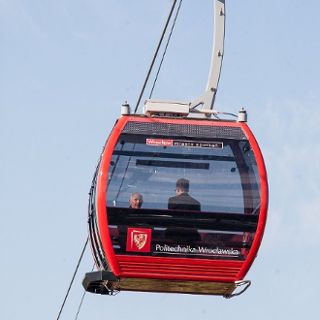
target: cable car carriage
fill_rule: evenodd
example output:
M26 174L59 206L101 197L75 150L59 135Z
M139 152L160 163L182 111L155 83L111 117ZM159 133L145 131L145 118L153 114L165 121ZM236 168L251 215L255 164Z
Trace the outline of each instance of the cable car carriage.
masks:
M216 71L212 71L209 78L209 86L203 97L192 103L170 102L151 100L146 101L144 114L130 114L128 106L124 104L122 115L116 122L103 150L91 187L89 206L89 237L97 271L86 273L83 285L87 291L100 294L112 294L119 291L166 292L230 296L240 294L250 285L250 281L243 280L257 254L262 238L267 214L268 192L266 169L260 149L246 122L246 113L242 109L235 120L220 119L212 108L218 81L222 58L212 65ZM217 1L219 12L224 9L224 1ZM215 23L224 23L224 15L218 15L222 21L217 18ZM215 46L224 44L215 37ZM204 106L202 110L197 109L199 105Z

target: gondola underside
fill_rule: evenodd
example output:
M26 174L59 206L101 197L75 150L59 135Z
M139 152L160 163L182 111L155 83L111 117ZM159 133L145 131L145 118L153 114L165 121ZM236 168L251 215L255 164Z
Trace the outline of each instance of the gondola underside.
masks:
M113 273L106 271L98 271L96 272L87 273L83 282L84 287L86 291L98 294L107 295L111 295L120 291L138 291L142 292L175 293L210 295L221 295L226 297L231 296L234 291L238 286L237 282L217 282L197 281L193 280L189 281L164 279L146 278L134 278L129 277L125 278L116 278Z

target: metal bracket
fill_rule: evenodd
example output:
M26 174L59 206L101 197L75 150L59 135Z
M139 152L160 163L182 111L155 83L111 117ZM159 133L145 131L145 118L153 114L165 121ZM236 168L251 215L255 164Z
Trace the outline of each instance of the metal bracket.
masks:
M201 105L203 109L213 109L216 94L220 77L221 71L224 52L225 26L225 0L215 0L214 21L213 46L211 61L211 65L209 73L208 81L205 93L195 100L191 102L190 109L193 109Z
M251 281L249 280L241 280L239 281L235 281L235 288L233 292L229 294L226 294L222 297L229 299L233 297L238 296L245 292L250 286L251 285ZM233 293L238 287L243 287L239 292Z
M88 292L104 295L113 295L118 291L114 289L114 284L118 282L118 279L112 272L103 270L98 270L100 271L97 271L86 273L84 278L82 284L85 290Z

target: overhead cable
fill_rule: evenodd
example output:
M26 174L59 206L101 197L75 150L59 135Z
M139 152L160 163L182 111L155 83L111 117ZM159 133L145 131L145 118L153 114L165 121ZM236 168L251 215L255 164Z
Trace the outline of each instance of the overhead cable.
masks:
M180 0L180 1L174 20L168 38L161 61L159 65L158 70L156 74L156 76L154 80L152 88L149 95L149 99L151 99L158 77L159 74L166 54L169 43L171 39L172 34L176 23L177 18L179 14L182 3L183 0Z
M178 0L174 0L174 1L169 14L164 28L159 42L156 50L154 55L150 66L145 80L141 91L137 102L135 108L134 113L138 112L137 111L143 95L152 70L154 64L160 48L164 37L168 26L175 8L177 1Z
M65 304L72 286L73 283L78 270L82 259L88 243L88 236L87 238L83 248L79 259L75 270L68 288L67 292L65 296L61 307L57 317L57 320L59 320Z

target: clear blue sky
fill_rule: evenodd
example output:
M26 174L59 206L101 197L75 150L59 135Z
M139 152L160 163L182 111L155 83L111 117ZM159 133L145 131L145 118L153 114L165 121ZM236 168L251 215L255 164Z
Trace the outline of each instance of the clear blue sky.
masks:
M124 101L135 104L172 1L122 0L41 0L0 0L0 100L1 194L0 319L55 319L57 315L87 235L87 196L94 170L103 145ZM227 0L226 40L224 62L216 103L218 110L237 112L243 105L248 111L250 125L263 150L268 171L270 187L269 217L263 244L255 263L246 277L254 283L245 294L231 301L217 297L165 294L121 293L115 297L87 294L79 319L98 319L116 317L123 319L243 319L314 319L318 313L318 287L320 228L319 203L320 117L319 113L320 93L319 1L284 0L280 1ZM206 84L211 52L212 0L184 0L180 15L154 95L155 98L192 100L202 93ZM81 284L84 273L91 270L93 262L89 251L85 256L61 319L73 319L83 291Z

